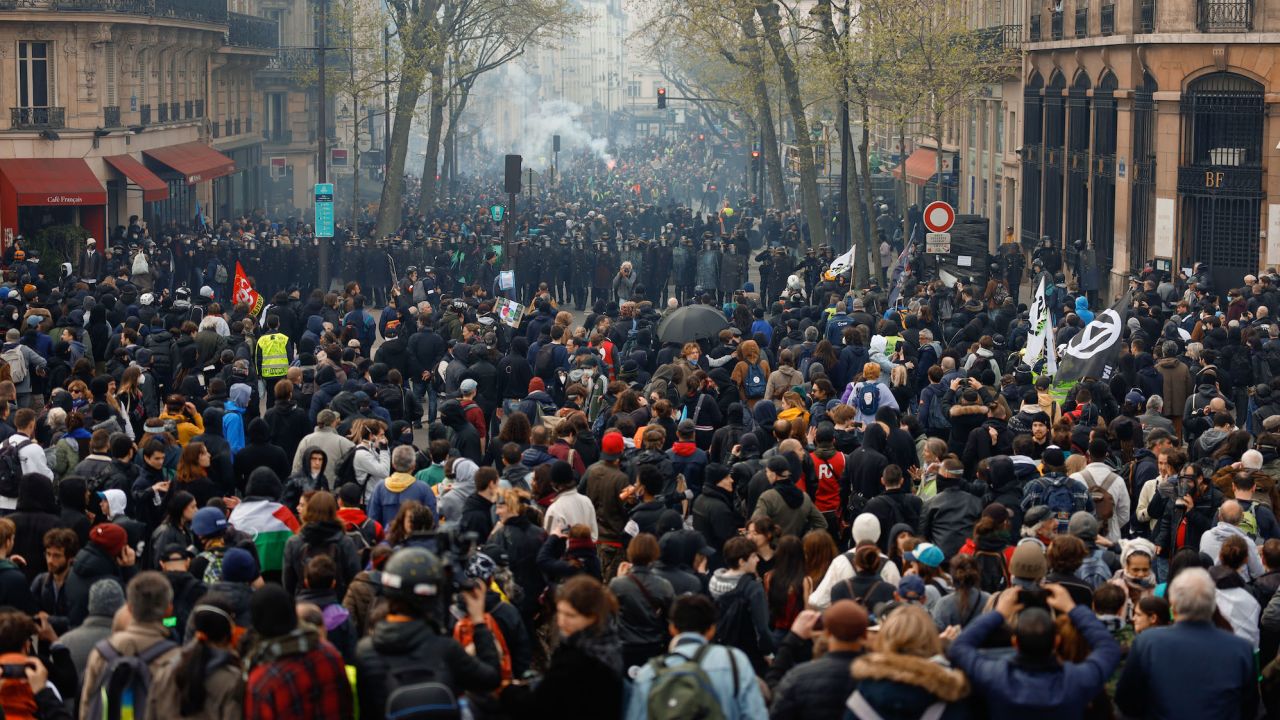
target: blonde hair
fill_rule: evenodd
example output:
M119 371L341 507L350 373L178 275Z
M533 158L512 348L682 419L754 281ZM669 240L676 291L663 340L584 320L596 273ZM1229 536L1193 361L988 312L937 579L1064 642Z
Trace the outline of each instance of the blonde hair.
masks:
M1088 463L1086 456L1081 453L1074 453L1066 459L1065 468L1067 474L1072 474L1080 472L1085 468Z
M880 378L882 370L878 362L868 362L864 364L863 373L863 379L866 381L876 381Z
M929 658L939 654L942 649L936 625L929 614L923 607L916 605L902 605L891 612L881 624L879 634L879 645L882 652Z
M908 381L908 375L907 368L903 365L897 365L895 364L892 369L890 374L892 386L897 387L906 385Z
M518 516L523 515L530 505L531 501L531 496L529 492L515 488L510 488L501 492L500 501L507 511L513 515Z

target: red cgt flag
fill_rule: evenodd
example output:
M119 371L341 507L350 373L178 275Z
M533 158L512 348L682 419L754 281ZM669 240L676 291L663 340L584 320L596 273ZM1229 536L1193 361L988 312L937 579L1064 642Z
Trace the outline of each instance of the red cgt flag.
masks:
M264 304L262 296L253 289L240 262L236 262L233 290L233 303L246 302L250 307L250 313L255 316L261 312Z

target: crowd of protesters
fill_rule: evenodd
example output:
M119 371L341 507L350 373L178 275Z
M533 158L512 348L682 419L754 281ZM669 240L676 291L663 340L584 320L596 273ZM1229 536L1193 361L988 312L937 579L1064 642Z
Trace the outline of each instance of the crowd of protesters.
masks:
M1173 279L1150 269L1135 278L1116 371L1064 387L1022 358L1031 327L1011 272L976 287L904 277L893 305L877 282L851 291L847 276L824 276L796 213L692 212L661 196L626 200L626 169L655 161L647 145L596 181L573 180L577 201L544 199L522 228L645 259L697 242L744 262L690 287L625 262L592 290L586 317L567 311L588 299L572 284L521 277L525 317L509 325L495 305L496 252L469 254L479 265L426 266L324 290L273 277L260 313L231 294L219 250L167 277L148 268L152 254L130 224L103 258L96 240L55 279L15 246L0 297L0 706L7 717L263 718L590 717L662 718L1253 717L1280 708L1280 527L1275 512L1280 461L1280 275L1271 269L1221 294L1203 271ZM1057 340L1068 344L1102 308L1062 278L1042 247L1031 266L1049 281ZM466 244L469 210L414 218L384 248L434 252L427 226ZM705 339L663 337L658 324L687 303L722 311L724 329ZM241 219L232 253L281 236L280 227Z

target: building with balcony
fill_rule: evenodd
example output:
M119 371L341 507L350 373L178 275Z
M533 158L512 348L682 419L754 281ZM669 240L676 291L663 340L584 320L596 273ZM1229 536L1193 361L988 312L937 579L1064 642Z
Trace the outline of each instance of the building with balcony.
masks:
M1059 4L1030 0L1022 103L1020 235L1028 243L1044 237L1063 246L1070 261L1078 240L1094 248L1099 267L1110 269L1110 290L1122 289L1126 275L1151 260L1176 269L1199 261L1209 265L1219 290L1240 285L1242 276L1280 261L1280 122L1271 121L1280 93L1280 76L1273 70L1280 59L1280 0L1064 0Z
M254 139L254 118L259 112L252 89L253 75L276 51L276 39L265 20L229 12L224 0L0 0L0 63L16 82L0 84L0 101L10 110L0 118L0 241L53 224L79 224L103 242L132 215L143 216L156 231L170 223L189 225L198 203L207 215L225 215L251 208L256 191L249 179L257 172L236 140Z

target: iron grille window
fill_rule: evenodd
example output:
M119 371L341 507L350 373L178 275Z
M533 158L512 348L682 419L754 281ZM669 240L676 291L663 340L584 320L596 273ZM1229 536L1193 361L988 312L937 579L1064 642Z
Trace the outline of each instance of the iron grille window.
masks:
M1092 174L1090 188L1092 195L1091 239L1099 269L1114 267L1114 213L1116 176L1115 171L1115 154L1117 142L1117 113L1116 104L1113 93L1117 82L1113 74L1108 73L1100 83L1093 96L1094 116L1094 133Z
M1109 5L1103 5L1101 18L1102 22L1102 35L1110 35L1116 32L1116 7L1113 3Z
M1152 236L1154 214L1156 157L1154 147L1156 127L1156 115L1153 94L1158 88L1153 78L1145 74L1143 83L1135 90L1133 108L1133 156L1130 170L1131 200L1129 239L1131 269L1139 268L1146 259L1147 240Z
M1139 0L1139 32L1144 33L1153 33L1155 30L1155 0Z
M158 122L163 123L168 122L169 118L169 105L161 102L158 106Z
M1042 20L1040 14L1035 14L1030 17L1029 32L1029 42L1039 42L1041 39L1041 24Z
M1042 165L1043 99L1041 95L1043 82L1038 72L1032 77L1024 91L1024 129L1022 153L1022 207L1021 236L1024 242L1037 242L1040 236Z
M1051 17L1051 36L1053 40L1061 40L1064 36L1064 24L1063 11L1057 10L1052 12Z
M1088 6L1078 7L1075 11L1075 37L1085 37L1088 35L1089 17L1089 10Z
M1090 88L1088 77L1082 73L1072 87L1067 98L1068 131L1067 138L1067 194L1065 239L1067 243L1067 257L1073 264L1078 252L1075 243L1085 239L1088 214L1088 191L1090 167L1089 139L1090 131L1090 101L1087 94Z
M121 126L121 112L119 106L104 106L103 113L104 118L103 127L109 128Z
M139 110L140 114L140 123L144 125L149 125L152 120L152 110L151 105L147 104L141 105Z
M1197 16L1198 20L1198 27L1201 32L1246 32L1252 30L1252 20L1253 0L1198 0Z
M1057 72L1046 91L1044 105L1045 122L1044 139L1044 153L1046 161L1044 192L1044 213L1042 234L1049 237L1056 245L1061 243L1063 175L1065 144L1064 128L1065 124L1065 108L1062 95L1065 83L1061 74Z
M1193 90L1185 95L1181 104L1184 129L1182 165L1187 166L1201 166L1260 167L1262 155L1261 138L1265 108L1264 97L1261 86L1242 76L1229 73L1216 73L1197 80L1193 85Z
M184 117L187 119L194 119L194 101L188 100L183 102Z

